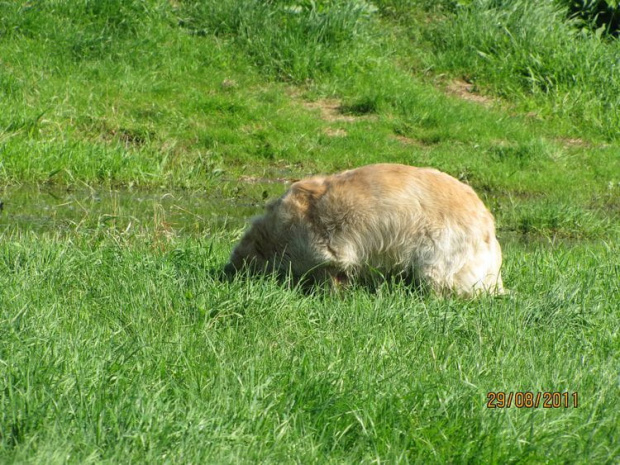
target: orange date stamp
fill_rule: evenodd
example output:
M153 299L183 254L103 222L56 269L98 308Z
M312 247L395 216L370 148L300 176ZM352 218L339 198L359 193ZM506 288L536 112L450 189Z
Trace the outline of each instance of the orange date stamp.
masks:
M579 405L579 397L577 392L530 392L532 391L504 392L499 391L497 392L488 392L486 407L491 409L512 408L510 407L523 408L577 408Z

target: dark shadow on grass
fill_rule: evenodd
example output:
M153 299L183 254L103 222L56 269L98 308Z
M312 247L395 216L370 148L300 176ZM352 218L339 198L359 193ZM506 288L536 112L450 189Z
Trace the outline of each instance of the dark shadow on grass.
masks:
M293 276L292 274L271 270L258 271L248 267L237 270L229 263L221 269L214 269L212 276L223 282L230 282L250 280L273 280L284 289L291 290L305 296L318 296L333 295L342 296L360 291L371 294L402 291L413 297L421 297L430 295L430 289L410 274L383 274L376 271L362 278L349 278L343 273L328 273L320 274L318 279L316 273L309 273L300 277Z

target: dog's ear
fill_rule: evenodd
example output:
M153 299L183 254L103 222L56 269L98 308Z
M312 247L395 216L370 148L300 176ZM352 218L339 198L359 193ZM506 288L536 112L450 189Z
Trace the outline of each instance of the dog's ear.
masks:
M304 213L311 209L316 203L326 192L327 188L323 179L319 178L309 178L311 179L302 180L297 182L292 185L284 201L295 208L299 212Z
M295 183L291 187L291 192L293 195L306 196L316 199L320 197L324 194L327 189L325 183L322 179L311 178L311 179L302 180Z

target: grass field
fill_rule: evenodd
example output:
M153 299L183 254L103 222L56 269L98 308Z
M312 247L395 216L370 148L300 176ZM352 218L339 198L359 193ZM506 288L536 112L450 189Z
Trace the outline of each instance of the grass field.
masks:
M0 196L5 208L0 214L0 463L518 463L617 463L620 458L620 113L619 40L581 27L558 6L525 2L392 0L295 2L119 0L0 2ZM472 185L495 214L505 259L504 280L512 295L471 301L420 295L394 283L336 294L318 290L308 295L269 279L222 279L221 270L247 219L296 178L382 161L437 167ZM568 392L568 408L521 407L488 408L488 392Z

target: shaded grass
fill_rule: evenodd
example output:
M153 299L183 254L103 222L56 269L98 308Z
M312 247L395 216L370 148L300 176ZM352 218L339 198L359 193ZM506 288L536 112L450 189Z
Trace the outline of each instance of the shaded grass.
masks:
M44 236L8 235L2 241L1 275L3 380L1 392L0 453L7 460L68 460L72 462L129 460L214 461L292 460L351 461L444 461L567 460L611 462L620 452L616 443L618 412L614 407L617 394L617 314L614 302L619 299L617 248L611 244L548 247L507 244L506 280L515 293L512 298L469 302L417 296L402 288L379 288L375 294L359 290L340 296L319 293L307 297L267 280L221 282L218 273L228 249L227 233L202 240L153 241L148 234L127 241L113 232L97 239L76 237L60 240ZM487 391L578 391L581 404L578 408L552 410L486 409Z

